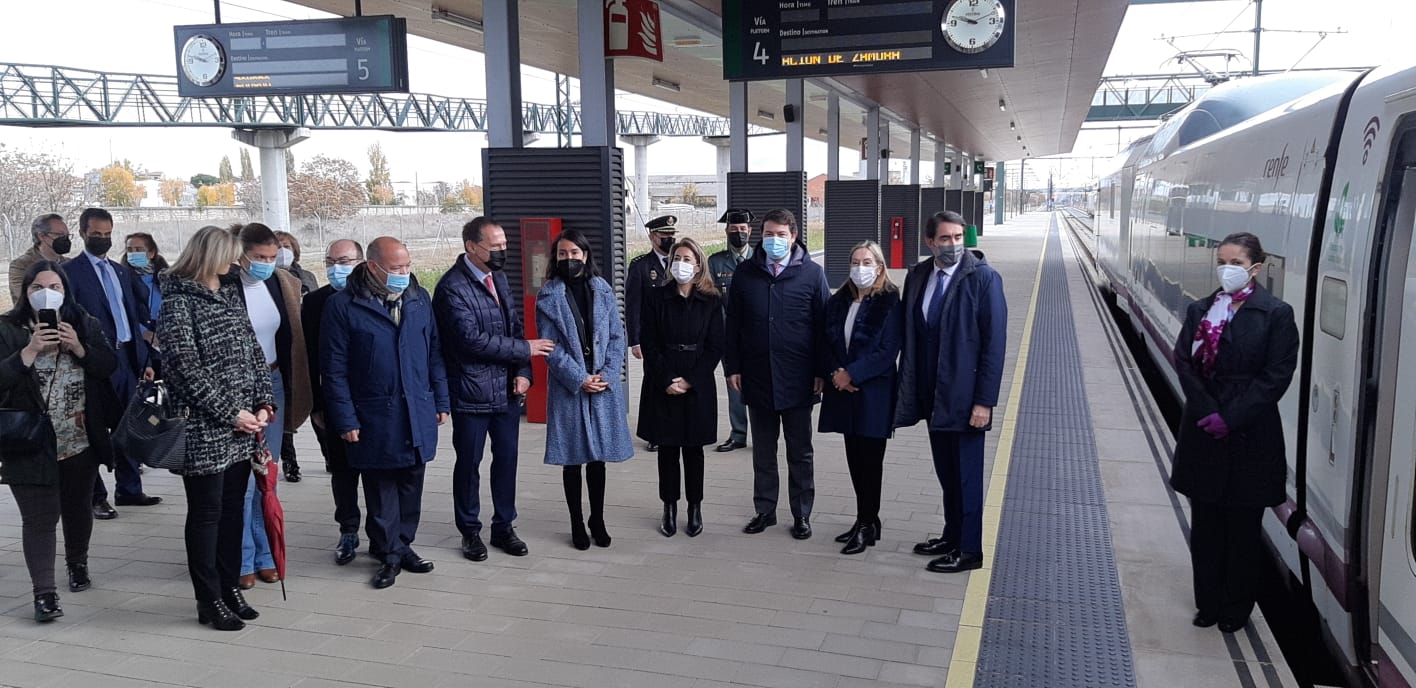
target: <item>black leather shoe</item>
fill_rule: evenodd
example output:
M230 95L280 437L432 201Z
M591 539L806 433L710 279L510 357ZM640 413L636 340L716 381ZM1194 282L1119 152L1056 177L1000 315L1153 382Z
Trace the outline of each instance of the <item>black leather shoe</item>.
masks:
M141 494L125 496L121 494L115 498L114 503L119 506L152 506L161 503L162 498L139 493Z
M593 517L587 523L593 543L598 547L607 548L611 545L612 539L605 526L603 518Z
M847 542L841 553L847 555L853 555L863 553L868 547L876 545L876 535L874 526L868 524L860 527Z
M666 537L671 537L676 534L677 530L676 520L677 514L677 502L664 502L662 519L658 531Z
M833 538L835 542L844 544L850 541L863 526L857 521L850 529Z
M81 592L91 588L91 581L86 564L71 564L67 565L68 579L68 586L71 592Z
M210 624L214 630L229 631L239 631L245 627L245 623L221 600L208 603L198 603L198 622L204 625Z
M646 444L646 450L651 453L659 451L659 445L651 442Z
M299 464L294 456L281 456L281 462L286 482L300 482L302 478L301 470Z
M941 556L953 552L957 549L957 544L942 538L932 538L924 542L918 543L913 548L914 553L923 555L936 556Z
M1197 612L1192 621L1192 624L1197 627L1206 628L1216 625L1220 621L1216 615L1209 615L1203 612Z
M810 538L812 534L811 526L807 517L798 517L794 519L794 523L790 531L793 538L800 540L804 540Z
M743 532L749 534L757 534L762 532L767 528L777 524L777 520L774 514L760 513L754 516L744 528Z
M951 573L980 569L983 561L982 553L966 553L955 551L946 554L928 563L926 569L932 572Z
M585 528L585 524L577 520L572 522L572 531L571 533L573 546L578 550L588 550L591 545L590 537Z
M524 541L520 539L512 528L508 528L505 532L499 533L494 531L490 539L490 544L511 556L525 556L529 553L529 548Z
M354 533L343 533L335 551L335 562L339 565L345 565L354 560L360 543L358 535Z
M745 448L747 445L745 441L741 441L730 439L728 439L715 448L715 452L726 452L733 451L737 449Z
M689 537L695 537L701 533L703 528L703 524L701 508L701 503L689 503L687 511L687 519L684 531Z
M115 509L109 503L106 499L93 505L92 509L94 518L100 520L108 520L115 519L118 515Z
M488 551L479 534L473 534L471 537L462 537L461 549L462 555L467 559L473 561L485 561L488 557Z
M395 582L396 578L400 571L400 564L395 564L383 563L370 581L372 585L375 589L383 589L392 586Z
M247 603L241 590L239 587L233 587L225 591L222 596L222 601L232 613L236 614L240 619L249 621L259 617L259 612L253 608Z
M410 549L403 556L399 565L402 570L412 573L422 574L431 572L434 568L434 563L421 557Z
M1224 633L1231 634L1241 630L1247 625L1248 621L1247 617L1243 620L1223 620L1218 623L1219 630Z
M57 593L44 593L46 594L37 595L34 600L34 617L36 622L48 622L63 616L64 612L58 603L58 597Z

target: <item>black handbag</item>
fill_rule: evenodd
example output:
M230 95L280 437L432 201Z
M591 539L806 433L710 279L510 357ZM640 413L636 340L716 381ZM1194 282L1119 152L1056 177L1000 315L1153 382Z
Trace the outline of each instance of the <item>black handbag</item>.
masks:
M139 381L136 393L111 436L113 444L145 465L162 470L180 471L184 468L186 452L185 445L186 415L177 413L163 381Z
M0 408L0 460L7 454L26 456L37 455L49 461L57 461L57 437L49 411L49 398L58 375L58 354L56 353L56 369L50 380L49 388L44 397L40 398L36 394L41 410L6 408Z

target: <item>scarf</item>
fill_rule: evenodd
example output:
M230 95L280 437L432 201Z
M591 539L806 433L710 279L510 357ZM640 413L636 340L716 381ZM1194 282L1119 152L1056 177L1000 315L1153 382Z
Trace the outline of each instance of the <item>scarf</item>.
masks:
M396 327L401 325L401 317L402 297L415 285L410 281L409 287L402 292L396 293L391 292L383 281L378 280L372 271L360 265L362 272L361 278L363 286L375 300L382 300Z
M1221 291L1215 296L1214 301L1195 332L1192 348L1193 363L1197 371L1205 375L1212 374L1218 357L1219 343L1224 329L1232 317L1234 310L1254 293L1255 285L1252 281L1234 295Z

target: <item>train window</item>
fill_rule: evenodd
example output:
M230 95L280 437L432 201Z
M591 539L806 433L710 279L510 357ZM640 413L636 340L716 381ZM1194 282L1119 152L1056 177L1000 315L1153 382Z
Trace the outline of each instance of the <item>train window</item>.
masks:
M1321 330L1327 334L1340 340L1344 338L1345 333L1347 306L1347 286L1346 281L1332 277L1324 277L1322 282L1319 300L1319 322Z

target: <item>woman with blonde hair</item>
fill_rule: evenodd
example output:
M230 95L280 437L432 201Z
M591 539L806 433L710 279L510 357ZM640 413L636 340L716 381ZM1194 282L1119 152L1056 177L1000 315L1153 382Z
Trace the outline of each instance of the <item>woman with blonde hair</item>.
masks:
M850 529L835 539L845 544L842 554L861 554L880 537L881 522L879 516L883 462L887 440L892 435L897 386L896 364L902 344L903 318L899 289L890 281L879 244L868 240L855 245L850 255L850 278L828 301L826 309L826 349L834 372L824 393L818 431L843 433L848 467L857 499L857 519Z
M658 447L659 490L664 509L659 532L668 538L676 533L681 457L687 504L686 535L696 537L703 528L701 509L704 478L704 446L717 443L717 393L714 373L723 353L723 320L721 299L700 246L690 238L679 240L670 250L669 272L675 281L657 289L644 303L641 322L640 343L645 367L637 436Z
M185 532L189 571L198 605L198 621L231 632L260 615L245 602L238 583L242 554L243 508L258 433L275 418L271 371L255 335L240 294L241 284L231 267L243 254L240 240L225 229L208 225L195 234L161 283L164 301L158 327L164 346L164 377L179 411L186 413L184 484L188 505Z

